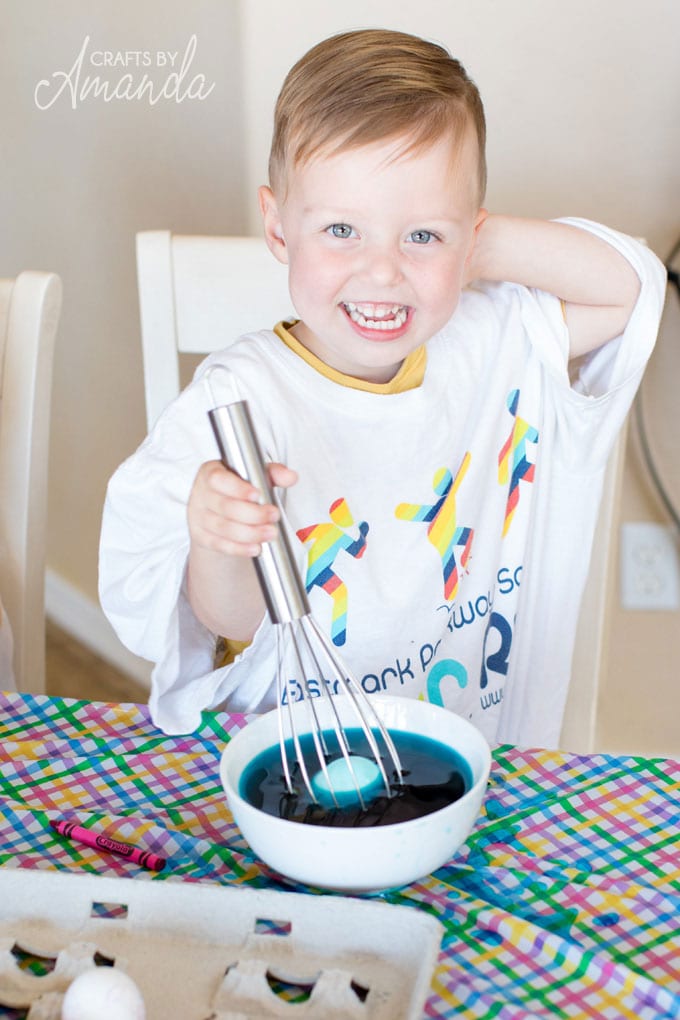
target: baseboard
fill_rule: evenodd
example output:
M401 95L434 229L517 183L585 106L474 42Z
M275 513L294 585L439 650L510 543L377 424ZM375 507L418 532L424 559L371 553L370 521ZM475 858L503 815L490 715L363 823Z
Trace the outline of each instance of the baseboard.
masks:
M99 605L55 572L48 569L46 573L45 590L46 615L60 627L100 657L148 688L150 684L151 665L147 661L132 654L122 645Z

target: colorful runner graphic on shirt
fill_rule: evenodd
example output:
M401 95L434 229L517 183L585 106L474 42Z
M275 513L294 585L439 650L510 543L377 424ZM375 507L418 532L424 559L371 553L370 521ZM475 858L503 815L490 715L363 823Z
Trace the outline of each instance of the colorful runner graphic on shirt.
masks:
M533 483L536 465L527 459L527 443L538 444L539 431L517 415L520 392L517 388L511 391L507 399L507 407L514 419L513 425L507 440L501 449L498 459L498 479L500 484L509 484L509 489L502 535L504 536L508 533L520 496L520 482Z
M455 598L461 573L467 563L474 534L473 528L456 526L456 493L468 469L470 461L470 453L466 452L455 479L447 468L440 468L435 474L433 482L434 490L440 498L433 505L400 503L395 510L396 517L403 520L428 522L427 536L432 545L436 548L441 558L444 584L444 596L447 601L451 601ZM462 549L456 561L456 548Z
M353 525L354 521L344 498L339 498L329 507L330 522L320 523L298 530L297 535L303 543L309 543L308 565L305 583L308 594L315 587L321 587L332 599L331 639L335 645L343 645L346 640L348 594L346 586L333 569L336 558L343 551L358 559L366 550L366 536L370 526L365 522L360 522L358 526L360 537L355 540L345 530Z

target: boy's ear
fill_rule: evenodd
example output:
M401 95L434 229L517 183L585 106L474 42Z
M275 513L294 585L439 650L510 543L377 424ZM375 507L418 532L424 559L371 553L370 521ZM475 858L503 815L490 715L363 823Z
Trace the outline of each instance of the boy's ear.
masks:
M474 227L475 234L477 234L487 218L488 218L489 214L488 210L480 206L476 219Z
M473 256L479 237L480 231L489 215L487 208L480 207L476 216L474 223L470 246L466 258L466 262L469 262Z
M284 264L288 264L288 256L277 201L271 189L267 186L261 186L258 191L259 204L263 222L265 239L268 247L277 260Z
M489 215L488 211L484 208L480 208L476 216L464 265L463 278L463 287L467 286L474 280L480 277L479 253L480 245L480 234L483 226Z

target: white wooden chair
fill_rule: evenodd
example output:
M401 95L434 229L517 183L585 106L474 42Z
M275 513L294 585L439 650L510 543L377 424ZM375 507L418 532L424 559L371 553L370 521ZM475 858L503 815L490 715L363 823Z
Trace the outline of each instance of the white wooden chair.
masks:
M285 267L278 263L268 250L263 239L173 235L165 230L137 234L137 253L147 420L150 429L165 406L180 392L178 353L207 353L224 347L246 331L268 327L292 314ZM610 459L574 653L571 684L562 731L561 746L582 753L594 750L599 684L606 661L607 607L612 590L615 559L614 542L621 485L625 440L622 434Z
M596 741L600 687L608 663L608 646L611 623L608 608L618 596L616 546L620 529L623 476L628 429L627 425L621 431L610 455L603 486L603 493L594 538L588 576L581 606L572 662L570 686L562 724L560 747L579 753L589 753L597 750Z
M263 239L248 237L218 237L173 235L167 231L150 231L137 234L137 259L147 423L150 429L166 405L178 395L180 387L179 353L205 354L225 347L246 332L273 327L275 323L292 315L292 306L287 283L287 268L278 262L268 250Z
M26 271L11 279L0 280L0 598L8 615L14 639L14 676L20 690L41 693L45 691L45 625L44 600L50 400L52 385L53 348L61 306L61 280L53 273Z

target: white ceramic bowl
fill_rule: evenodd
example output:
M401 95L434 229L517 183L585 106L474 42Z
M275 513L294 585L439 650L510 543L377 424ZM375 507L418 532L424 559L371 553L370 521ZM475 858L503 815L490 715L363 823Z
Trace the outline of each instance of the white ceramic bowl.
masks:
M490 749L484 737L469 722L445 709L423 701L386 696L372 699L372 703L386 728L420 734L455 749L467 762L472 772L472 786L458 801L420 818L383 826L347 828L303 824L270 815L246 802L238 793L242 772L257 754L278 743L277 711L268 712L253 721L230 740L221 758L220 777L235 821L254 852L278 873L301 884L348 893L372 892L406 885L442 867L465 841L479 813L491 765ZM344 723L349 727L357 724L348 698L337 696L334 700ZM297 704L301 732L308 730L306 706ZM316 703L322 725L330 725L323 713L331 707L325 699Z

